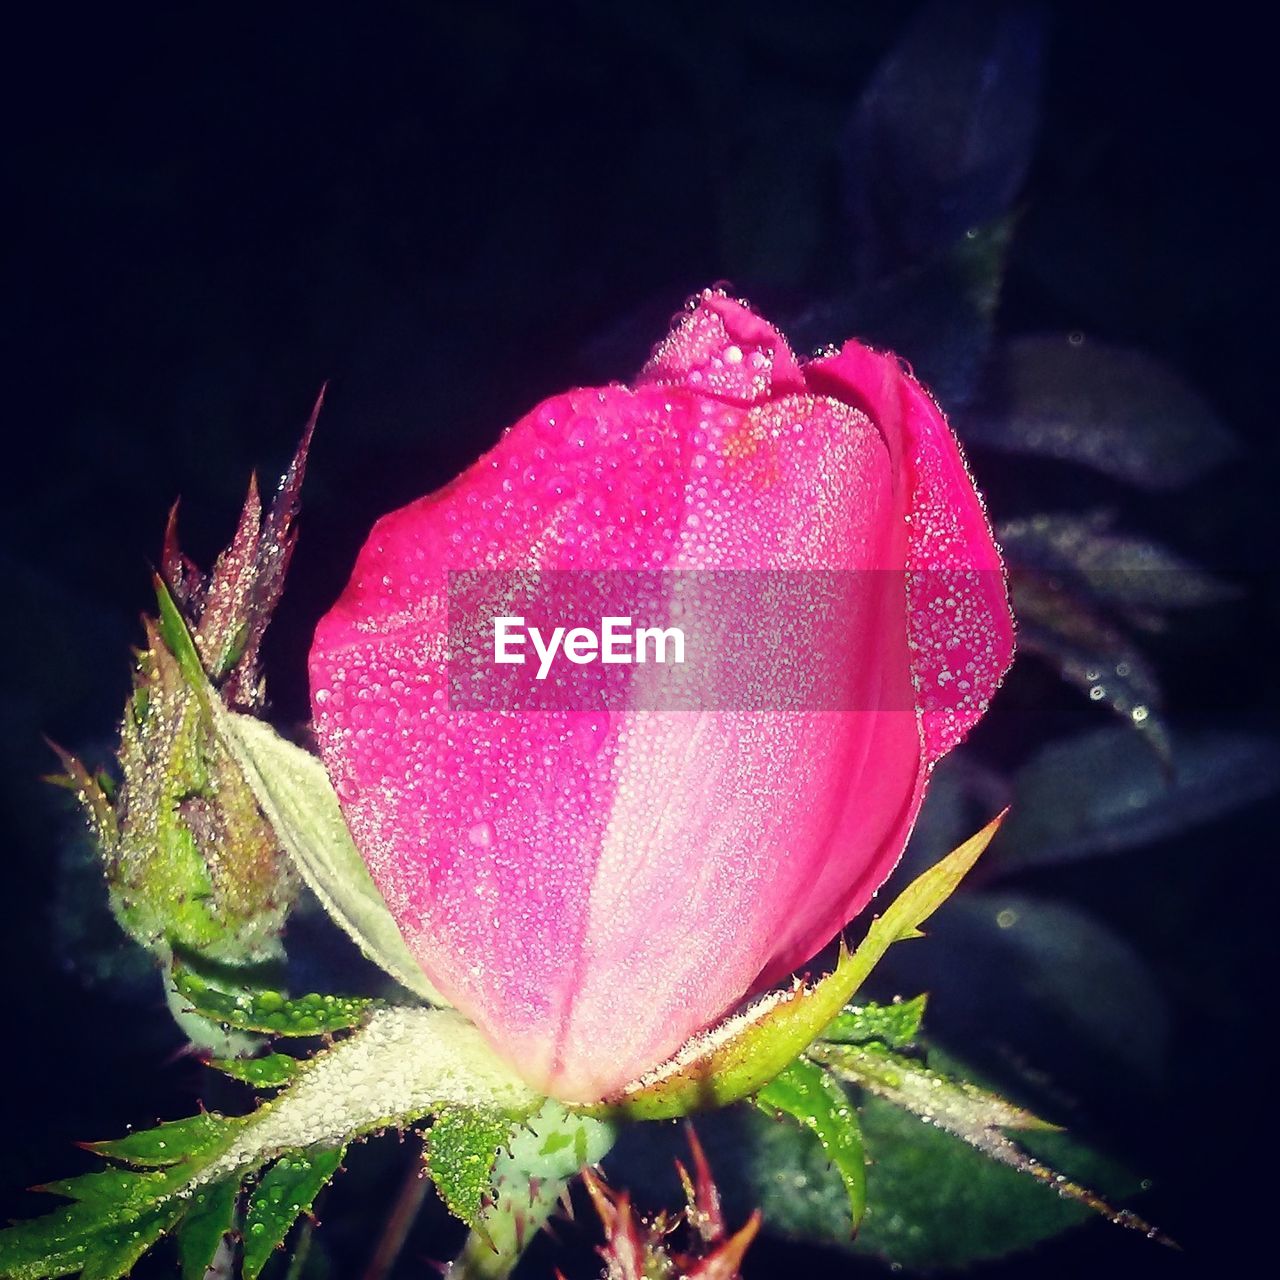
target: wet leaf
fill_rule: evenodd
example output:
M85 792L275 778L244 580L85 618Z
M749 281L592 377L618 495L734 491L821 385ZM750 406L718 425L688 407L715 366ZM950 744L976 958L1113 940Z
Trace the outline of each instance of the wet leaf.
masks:
M189 1159L207 1156L226 1147L232 1141L237 1120L209 1112L201 1112L191 1117L162 1124L154 1128L133 1133L124 1138L87 1144L88 1149L101 1156L141 1167L157 1168L174 1165Z
M919 1033L927 1000L926 995L922 994L912 999L886 1004L870 1004L848 1007L823 1030L822 1040L835 1043L864 1044L876 1040L892 1048L901 1048L912 1042Z
M189 1273L209 1243L216 1250L237 1187L268 1165L248 1209L246 1275L254 1274L299 1212L304 1212L338 1164L342 1147L350 1140L467 1107L489 1116L503 1113L511 1130L532 1116L542 1102L497 1058L473 1026L451 1011L416 1008L376 1008L354 1034L302 1063L291 1085L246 1117L225 1117L207 1113L90 1147L104 1158L142 1167L114 1167L48 1185L48 1191L72 1200L72 1205L0 1232L0 1274L8 1280L45 1280L76 1272L113 1280L188 1212L194 1214L183 1257ZM567 1150L527 1153L553 1174L567 1162L599 1158L608 1125L556 1109L563 1122Z
M209 1065L236 1079L262 1089L276 1089L290 1083L296 1075L301 1065L300 1060L287 1054L275 1053L255 1058L235 1058L212 1060Z
M1178 489L1236 454L1236 440L1207 403L1174 372L1148 355L1091 341L1073 341L1061 335L1036 335L1016 339L1005 346L992 364L982 396L957 424L968 443L1079 463L1141 488L1159 491Z
M1082 1203L1059 1196L1049 1185L990 1158L953 1135L874 1095L860 1109L871 1166L868 1173L868 1209L854 1247L914 1270L963 1267L982 1260L1007 1257L1088 1220L1094 1211ZM1100 1185L1117 1195L1135 1190L1132 1180L1117 1167L1065 1133L1037 1133L1024 1139L1049 1165L1086 1185Z
M1038 129L1044 22L1039 6L992 3L959 7L935 2L920 9L897 46L883 61L866 89L847 133L844 180L846 202L851 212L864 277L875 277L903 264L919 262L960 239L968 231L1005 215L1025 181Z
M814 1135L825 1155L839 1173L848 1197L852 1224L855 1231L866 1207L866 1158L856 1111L845 1090L834 1076L814 1063L801 1059L788 1066L757 1095L756 1104L767 1114L785 1114Z
M290 1228L301 1214L309 1212L315 1199L339 1168L346 1147L340 1146L315 1147L283 1156L270 1166L261 1177L250 1198L245 1216L242 1273L245 1280L256 1280L274 1250L282 1243Z
M239 1178L229 1178L201 1188L192 1194L178 1231L178 1238L183 1280L202 1280L228 1232L234 1228L238 1200L241 1188Z
M1172 768L1166 768L1123 728L1106 728L1048 744L1015 775L1015 802L1000 849L1000 866L1043 865L1112 853L1158 840L1274 793L1280 786L1280 742L1263 736L1217 731L1176 733L1172 741Z
M455 1108L444 1111L436 1117L427 1136L426 1151L427 1168L439 1194L451 1212L472 1227L479 1221L483 1202L493 1194L493 1169L499 1150L511 1139L513 1126L510 1118L498 1112Z

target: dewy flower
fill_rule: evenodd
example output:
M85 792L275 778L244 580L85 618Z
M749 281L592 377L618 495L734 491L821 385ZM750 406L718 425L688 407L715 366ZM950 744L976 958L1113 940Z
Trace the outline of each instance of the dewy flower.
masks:
M777 331L744 305L710 290L695 300L633 384L574 390L541 403L456 481L379 521L362 551L347 591L318 627L310 662L316 735L355 840L409 947L431 980L531 1083L569 1102L606 1098L665 1059L745 997L803 965L866 905L902 854L933 766L979 719L1011 660L1014 632L997 548L954 437L932 399L894 358L851 341L836 353L800 363ZM839 695L821 706L640 705L656 667L627 666L622 704L511 709L462 699L450 662L450 571L507 574L514 570L808 573L839 570L853 582L841 643L822 652L821 682Z

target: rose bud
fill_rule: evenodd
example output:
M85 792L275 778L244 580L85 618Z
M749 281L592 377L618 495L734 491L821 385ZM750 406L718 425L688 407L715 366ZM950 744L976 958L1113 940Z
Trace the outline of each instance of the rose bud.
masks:
M955 439L933 400L894 358L850 341L838 352L800 363L777 331L744 305L710 290L697 298L633 384L574 390L541 403L456 481L377 522L344 594L318 627L309 664L319 747L355 840L408 945L432 983L479 1027L528 1082L568 1102L605 1099L659 1064L740 1002L805 963L867 904L902 855L933 765L977 722L1012 659L1013 627L998 550ZM705 705L662 701L657 665L610 668L603 711L569 695L532 709L470 698L451 666L452 573L509 583L512 573L647 574L646 583L732 576L740 600L758 580L765 625L742 619L755 635L797 627L802 644L779 661L709 660L694 683ZM778 686L777 704L751 699L752 683ZM803 584L816 582L821 607L804 608Z

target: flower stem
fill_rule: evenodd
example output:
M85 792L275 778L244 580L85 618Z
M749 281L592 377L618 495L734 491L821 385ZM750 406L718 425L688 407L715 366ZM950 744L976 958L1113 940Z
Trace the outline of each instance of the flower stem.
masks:
M446 1272L448 1280L503 1280L513 1272L523 1253L554 1212L567 1186L585 1165L597 1163L614 1143L615 1131L612 1125L582 1114L573 1114L549 1100L498 1156L494 1169L494 1195L459 1255Z

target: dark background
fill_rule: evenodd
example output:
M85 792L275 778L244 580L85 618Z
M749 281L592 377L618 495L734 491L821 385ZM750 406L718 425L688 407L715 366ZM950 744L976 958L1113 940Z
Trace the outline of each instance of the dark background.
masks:
M61 867L76 822L38 775L52 764L41 732L91 757L108 753L167 508L181 494L184 546L205 564L228 537L248 473L281 470L322 381L330 384L305 491L300 549L266 657L275 711L285 721L306 717L304 650L374 517L450 478L533 402L568 385L628 377L692 291L724 278L809 347L850 335L895 342L941 392L964 383L942 352L931 364L898 340L910 289L887 318L857 305L869 274L910 266L911 248L883 235L875 256L856 208L852 122L875 69L917 23L954 24L957 51L994 21L1044 40L1043 80L1023 87L1026 116L1002 106L989 129L1029 118L1028 171L1009 161L1002 210L1017 213L996 335L1059 330L1151 353L1196 387L1239 441L1236 456L1176 493L1121 485L1083 470L973 447L973 462L996 518L1096 502L1243 588L1242 597L1155 644L1172 720L1262 728L1275 712L1273 552L1276 516L1274 68L1243 7L1190 23L1168 7L1072 5L761 4L374 5L355 15L322 6L33 9L9 19L4 58L6 323L3 708L5 1060L3 1206L15 1214L39 1207L16 1188L69 1171L72 1141L187 1112L206 1083L165 1017L157 992L112 939L95 951ZM1097 1222L982 1275L1225 1273L1268 1233L1275 804L1254 804L1105 857L1028 870L1015 883L1083 906L1131 942L1146 963L1169 1020L1157 1081L1081 1084L1094 1137L1156 1183L1140 1207L1188 1247L1182 1259ZM1050 674L1019 671L973 748L994 769L1009 770L1051 734L1108 722ZM356 1275L399 1178L393 1156L356 1155L367 1188L333 1201L335 1275ZM746 1274L880 1274L876 1263L774 1243L758 1247ZM430 1212L397 1274L430 1274L419 1260L445 1248ZM1055 1046L1030 1027L1024 1050L1035 1061ZM950 106L921 98L921 127Z

